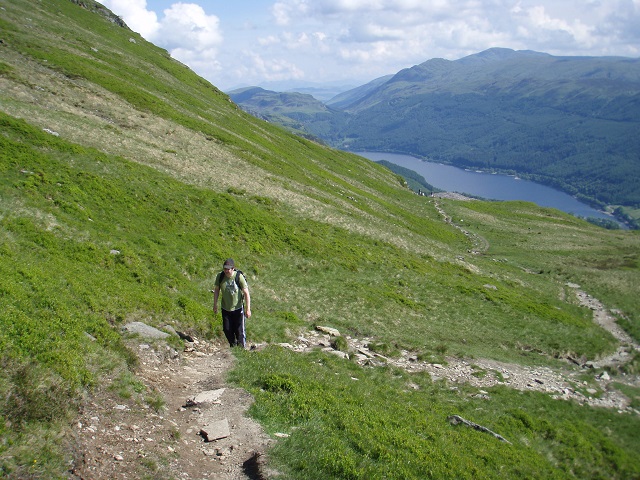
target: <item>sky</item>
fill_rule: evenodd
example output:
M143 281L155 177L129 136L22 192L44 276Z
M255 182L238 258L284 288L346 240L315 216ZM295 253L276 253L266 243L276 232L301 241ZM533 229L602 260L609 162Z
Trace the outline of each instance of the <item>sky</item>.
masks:
M330 84L354 87L434 58L454 60L494 47L537 51L557 55L640 57L640 0L234 0L98 0L121 18L130 28L152 43L165 49L176 59L223 91L246 86L261 86L265 88Z

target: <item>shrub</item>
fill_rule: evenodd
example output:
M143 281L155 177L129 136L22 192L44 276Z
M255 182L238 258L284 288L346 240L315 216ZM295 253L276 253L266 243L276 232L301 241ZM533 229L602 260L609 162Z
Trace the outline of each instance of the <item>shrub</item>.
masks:
M0 414L11 422L14 428L24 428L33 423L47 423L59 421L68 417L77 406L77 397L73 388L60 377L33 361L23 362L6 357L1 360L2 370L1 374L4 378L5 390L0 401Z
M291 393L295 391L297 386L297 382L290 376L286 375L275 374L271 374L266 376L262 379L262 387L267 391L274 393Z
M338 350L342 352L348 352L349 348L348 342L347 341L345 337L341 336L338 336L333 338L331 345L335 350Z

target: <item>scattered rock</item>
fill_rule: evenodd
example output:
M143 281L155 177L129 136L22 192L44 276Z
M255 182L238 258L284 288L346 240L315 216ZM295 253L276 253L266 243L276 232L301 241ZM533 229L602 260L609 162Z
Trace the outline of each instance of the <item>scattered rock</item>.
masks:
M213 403L218 402L221 396L224 392L226 388L221 388L219 389L202 392L198 394L194 397L187 400L185 407L199 406L203 404L209 403Z
M334 349L330 347L327 347L323 349L323 350L344 359L349 359L349 357L348 353L337 350Z
M435 198L446 199L450 199L466 201L470 201L474 200L474 199L455 192L434 192L431 196Z
M193 346L196 350L189 353L181 352L177 359L168 354L167 345L154 340L152 349L131 348L139 356L139 367L135 377L144 384L146 392L154 392L162 397L166 407L160 414L148 407L140 396L122 400L116 391L106 388L93 390L83 406L82 413L74 423L77 427L74 432L78 442L76 455L70 468L75 478L102 480L121 478L143 478L150 473L145 466L145 460L164 459L161 478L214 478L218 480L236 480L246 478L245 465L257 451L266 451L275 440L264 433L260 425L245 413L254 399L246 391L225 385L227 371L232 367L235 359L229 348L194 338ZM193 408L181 408L186 399L185 391L202 392L214 391L218 386L224 386L224 403L205 403ZM206 444L198 434L201 428L207 433L206 440L226 433L210 429L219 419L227 419L227 427L231 434ZM140 340L125 336L124 340L131 347L138 347ZM202 451L205 446L215 446L213 455L205 458Z
M162 327L163 330L171 335L175 337L179 337L179 336L178 332L174 329L172 325L168 325L168 324Z
M148 344L126 337L140 358L140 371L136 374L148 390L160 392L166 402L166 410L160 415L149 410L141 416L140 404L133 400L129 403L106 389L101 400L92 395L75 423L80 441L72 469L77 478L140 478L137 468L141 459L171 453L166 469L168 475L177 478L215 478L221 480L235 480L241 478L267 478L263 476L248 476L248 472L264 467L265 458L256 452L267 450L274 440L266 435L258 424L245 414L253 399L246 391L225 386L225 374L234 361L228 349L192 337L181 353L158 341L171 335L139 322L131 322L123 330L150 339ZM566 358L566 368L531 367L483 359L468 360L456 357L447 357L434 364L419 358L415 352L403 351L396 357L386 357L368 349L374 339L343 336L347 343L347 352L339 352L331 347L331 339L341 334L336 328L321 327L300 335L282 346L297 352L306 352L316 348L352 359L364 368L390 365L411 372L428 372L434 381L441 380L455 391L462 382L478 389L468 397L493 401L485 388L500 385L515 389L545 392L555 399L614 409L622 414L640 415L639 411L630 407L628 399L612 386L611 379L640 386L640 380L637 376L611 375L615 368L632 358L638 346L625 340L616 354L596 360ZM607 329L619 327L596 300L587 295L579 295L580 302L593 307L594 320ZM581 377L587 369L593 369L598 389ZM192 408L184 408L185 389L201 393L191 398ZM214 448L199 448L196 433L200 434ZM278 432L275 438L287 438L288 434ZM417 385L409 383L406 389L418 389ZM219 402L224 391L225 403ZM617 331L616 338L626 338ZM176 432L168 437L165 432Z
M227 418L214 422L201 428L199 434L204 438L206 442L212 442L216 440L222 439L230 436L229 426Z

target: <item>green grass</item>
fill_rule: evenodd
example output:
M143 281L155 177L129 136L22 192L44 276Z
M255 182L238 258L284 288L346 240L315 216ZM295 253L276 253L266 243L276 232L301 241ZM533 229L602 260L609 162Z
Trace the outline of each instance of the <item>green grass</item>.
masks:
M507 202L462 202L448 201L446 205L447 211L456 218L465 219L464 227L488 240L491 247L487 253L493 259L508 258L504 263L520 269L524 268L537 275L530 275L531 281L542 283L549 276L581 285L589 293L601 300L610 308L620 310L619 321L636 341L640 341L640 304L636 295L630 295L637 278L639 263L639 252L636 245L639 237L638 231L618 231L605 233L603 229L589 225L557 211L536 207L530 204ZM568 290L565 295L572 296Z
M416 196L400 185L395 175L372 162L300 139L239 112L220 92L151 44L67 1L38 2L10 1L0 24L6 45L2 47L0 106L0 470L7 477L63 478L69 454L64 436L86 395L98 388L161 410L165 406L159 392L145 391L133 373L137 361L119 327L137 319L158 327L168 324L211 340L221 339L220 319L213 317L211 287L224 259L231 256L246 274L251 288L253 317L247 323L249 342L286 342L315 325L327 324L357 338L370 337L372 349L392 357L404 349L443 365L449 355L564 368L565 353L592 358L614 351L616 340L592 322L592 311L579 306L567 282L577 283L608 306L618 308L621 326L639 340L637 232L607 231L564 214L523 203L442 201L446 213L488 242L488 252L471 255L472 241L441 219L431 199ZM637 475L637 418L504 389L492 390L489 403L471 398L467 386L452 391L447 385L391 369L363 369L348 361L269 348L262 352L240 353L232 379L257 397L252 412L270 433L283 430L292 435L274 449L273 459L290 478L479 478L518 477L547 478L631 478ZM450 414L459 414L507 437L513 446L445 422ZM218 181L239 172L243 181L229 185ZM637 374L637 358L620 373ZM90 100L113 94L98 108ZM64 133L56 137L43 131L45 125ZM636 403L638 397L630 387L621 387Z
M303 355L275 347L259 352L239 352L239 366L231 378L256 397L250 413L262 422L269 433L288 433L289 437L280 441L270 454L275 465L287 478L305 479L476 478L632 478L640 474L636 453L640 443L634 432L640 426L637 417L553 400L539 393L522 393L502 387L489 389L490 400L474 398L475 389L466 386L450 389L439 383L432 383L426 374L411 374L391 368L362 368L353 363L320 353ZM503 443L485 433L447 423L447 416L455 414L484 426L508 439L512 444Z

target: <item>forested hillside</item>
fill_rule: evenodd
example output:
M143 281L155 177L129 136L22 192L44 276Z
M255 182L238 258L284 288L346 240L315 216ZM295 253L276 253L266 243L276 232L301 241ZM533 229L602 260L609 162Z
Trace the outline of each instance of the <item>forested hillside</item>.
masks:
M0 462L0 477L12 479L215 478L334 479L627 479L640 477L640 301L640 237L636 231L607 231L559 211L521 202L486 202L414 195L400 176L371 161L300 137L244 112L223 92L129 29L120 19L93 0L4 0L0 2ZM245 274L250 285L252 314L246 325L250 349L229 348L211 303L214 280L229 256ZM261 451L246 452L240 424L227 421L228 448L202 434L210 419L236 405L227 394L231 392L247 406L235 418L251 417L268 440ZM180 397L192 385L223 395L205 408ZM131 324L153 327L163 335L152 339L128 330ZM222 352L231 371L222 372L214 354Z
M409 154L466 168L513 173L556 187L597 206L610 205L640 206L640 59L612 57L556 57L538 52L493 49L454 61L434 59L401 71L375 88L354 90L341 95L340 101L327 103L349 114L347 123L342 116L327 132L327 117L317 129L314 118L306 117L305 129L333 146L354 151L383 151Z

